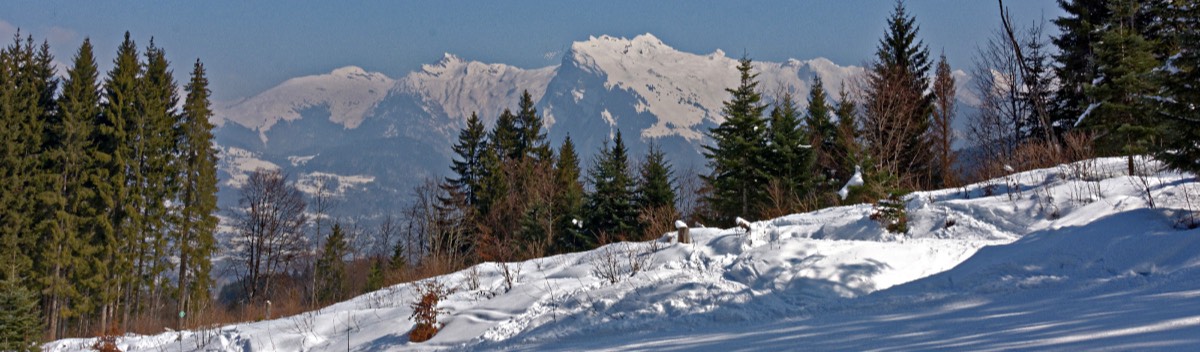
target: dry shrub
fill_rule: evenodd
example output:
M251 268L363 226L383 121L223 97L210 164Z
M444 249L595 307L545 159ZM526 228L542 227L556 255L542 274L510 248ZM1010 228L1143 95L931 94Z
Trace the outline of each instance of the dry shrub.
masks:
M117 346L117 343L123 334L119 329L118 324L114 322L111 324L107 330L98 335L95 343L91 347L94 351L101 352L122 352Z
M645 226L640 237L636 240L643 241L659 239L664 234L674 231L674 221L679 219L679 215L673 206L667 205L668 206L650 207L641 210L638 216L639 222Z
M419 299L411 305L413 312L410 317L416 323L409 335L410 341L415 342L423 342L433 338L442 326L437 320L438 315L446 313L446 309L438 307L438 303L453 292L436 280L426 280L417 286L417 294Z

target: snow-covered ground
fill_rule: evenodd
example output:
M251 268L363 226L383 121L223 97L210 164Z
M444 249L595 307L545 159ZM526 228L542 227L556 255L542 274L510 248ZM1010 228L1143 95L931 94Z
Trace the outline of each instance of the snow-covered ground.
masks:
M217 351L430 350L822 350L1195 349L1200 343L1200 230L1188 230L1179 222L1200 207L1200 186L1194 176L1161 171L1145 178L1124 176L1124 159L1101 159L1080 164L1027 172L961 188L916 193L908 198L909 233L889 234L870 218L870 205L845 206L752 223L751 229L692 228L693 244L673 244L674 232L652 242L612 244L595 250L508 264L516 279L511 288L506 286L501 265L489 262L436 280L457 290L442 303L444 329L428 343L408 342L414 285L402 284L367 294L314 312L267 321L150 336L128 336L120 342L125 351L213 350ZM89 339L68 339L45 344L47 351L75 351L91 344ZM1144 192L1148 185L1156 207L1151 208Z

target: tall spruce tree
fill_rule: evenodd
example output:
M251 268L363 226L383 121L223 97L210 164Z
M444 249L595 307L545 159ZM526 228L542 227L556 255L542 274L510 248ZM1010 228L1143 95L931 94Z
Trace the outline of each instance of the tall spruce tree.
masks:
M520 158L524 151L521 146L522 131L516 117L509 109L505 109L498 118L488 138L492 147L496 150L498 156L504 161L521 159Z
M0 124L4 124L0 142L0 177L3 177L0 192L4 206L0 208L0 267L4 275L33 276L36 243L38 239L36 230L38 211L37 198L42 169L42 148L46 107L39 99L46 83L39 75L38 60L32 36L23 41L18 32L10 46L0 50L0 65L4 69L0 90ZM21 284L33 285L37 280L29 280Z
M812 181L826 190L836 187L838 181L835 180L839 160L836 154L837 146L837 127L831 118L832 112L828 102L828 98L822 81L819 76L814 76L812 86L808 99L808 106L804 117L806 127L809 133L807 141L809 148L805 148L812 156L813 161L808 165L801 164L796 166L808 170L815 166ZM790 96L784 99L790 103ZM789 112L786 108L783 113Z
M578 225L583 217L584 190L580 178L579 159L569 133L564 139L559 149L555 165L555 180L557 193L554 199L554 206L557 210L556 228L561 231L555 236L558 241L556 251L560 253L571 252L589 249L594 245Z
M212 114L206 70L198 58L194 64L190 79L185 88L186 96L180 117L178 140L180 162L178 172L179 223L176 231L179 263L178 276L178 296L179 312L196 313L200 306L197 302L204 302L210 298L209 290L213 283L210 275L212 268L211 259L216 250L215 232L218 221L215 215L217 209L217 179L216 174L217 152L212 146L213 126L210 122Z
M137 111L136 100L138 80L142 69L135 44L127 31L124 40L119 46L113 68L109 71L104 84L104 100L97 136L98 160L104 164L103 184L98 184L97 189L102 205L108 212L106 222L100 225L93 241L98 246L100 263L96 263L104 279L99 296L101 303L101 329L107 329L109 324L115 322L123 293L127 295L129 286L134 280L132 276L134 269L132 258L124 254L135 253L138 239L135 231L141 224L133 217L137 212L131 199L131 180L127 172L135 168L133 149L134 137L129 131L135 127Z
M584 225L590 236L588 243L599 243L605 240L613 240L626 238L636 230L636 210L634 202L634 185L629 166L627 151L620 132L617 130L611 149L606 142L589 173L589 180L592 185L592 190L587 199L587 212L589 213Z
M930 68L927 48L922 41L917 40L919 28L915 23L915 18L907 14L903 2L898 1L892 15L888 20L888 29L878 46L876 57L867 74L865 130L869 153L881 170L901 177L902 182L908 185L923 186L928 184L931 170L930 157L931 149L926 137L930 124L930 115L933 109L931 95L926 93L929 86L928 72Z
M718 218L708 220L723 225L731 225L734 218L739 216L756 218L758 206L762 201L767 178L763 160L765 145L766 122L762 115L765 108L761 103L761 95L757 90L757 73L752 73L753 66L750 58L742 58L739 64L740 83L738 87L726 89L731 95L730 100L724 102L722 113L726 120L708 132L714 144L706 146L704 154L713 173L703 178L713 190L706 200Z
M49 133L56 142L45 151L56 187L44 189L41 199L48 200L46 209L50 217L43 220L46 225L43 235L41 269L47 330L49 339L57 338L65 319L77 317L89 310L91 297L84 283L92 270L87 259L93 252L86 242L96 217L103 212L94 206L93 182L97 175L96 164L92 154L94 147L91 139L99 112L100 99L98 81L98 71L90 41L86 38L74 57L57 103L59 123L49 126Z
M843 184L851 178L855 171L856 166L860 166L861 158L861 147L859 143L860 132L857 122L858 106L843 86L839 94L839 99L835 113L838 118L837 125L837 142L833 153L837 158L838 164L834 178L836 184Z
M176 162L178 151L177 144L178 100L177 85L163 49L155 45L152 38L144 53L145 61L143 73L136 86L134 123L128 131L134 137L131 202L135 207L135 214L131 229L136 235L136 280L129 290L131 296L126 314L140 314L145 308L161 306L165 292L172 288L165 286L167 280L162 276L171 266L165 259L168 255L168 231L174 231L177 221L177 213L168 208L168 204L179 201L173 197L177 192Z
M1154 44L1146 40L1139 32L1137 18L1139 4L1131 0L1117 0L1112 2L1109 9L1112 15L1100 42L1095 48L1097 63L1097 79L1087 86L1085 91L1088 98L1096 102L1092 112L1080 122L1082 126L1092 129L1098 133L1097 143L1101 152L1110 155L1128 155L1128 174L1133 175L1134 169L1132 155L1146 153L1159 133L1158 128L1151 120L1154 116L1155 102L1148 97L1158 94L1159 88L1154 71L1160 65L1151 51Z

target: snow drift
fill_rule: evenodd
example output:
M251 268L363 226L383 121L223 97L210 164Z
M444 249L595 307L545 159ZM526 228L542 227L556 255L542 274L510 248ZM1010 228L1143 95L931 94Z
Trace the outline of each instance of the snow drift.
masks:
M571 350L614 349L656 350L873 349L1176 349L1200 344L1200 230L1188 230L1180 220L1195 214L1200 187L1193 176L1161 171L1142 177L1123 176L1124 159L1101 159L1031 171L960 188L916 193L906 198L911 231L904 234L889 234L870 218L871 205L851 205L750 223L749 229L691 228L693 244L675 244L671 232L656 241L612 244L590 251L505 264L487 263L434 279L457 289L440 306L448 310L442 331L427 343L408 342L410 304L416 297L413 284L396 285L309 313L266 321L149 336L126 336L119 345L126 351L193 350L239 351L406 350ZM46 351L76 351L92 344L90 339L66 339L45 344ZM510 288L500 274L504 266L519 274Z

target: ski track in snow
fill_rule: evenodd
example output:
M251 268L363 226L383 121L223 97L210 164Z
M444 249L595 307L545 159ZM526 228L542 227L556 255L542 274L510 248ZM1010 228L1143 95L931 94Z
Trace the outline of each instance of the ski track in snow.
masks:
M653 242L612 244L595 250L507 264L520 273L512 290L506 290L498 263L478 264L479 289L466 288L469 269L437 278L458 290L440 304L450 312L440 318L445 326L430 342L408 342L413 284L396 285L312 312L273 320L149 336L126 336L119 344L124 351L210 350L215 351L323 351L341 350L366 351L411 350L925 350L1009 350L1013 349L1100 350L1185 349L1200 343L1200 230L1179 230L1173 225L1187 206L1182 197L1185 186L1200 194L1196 178L1166 171L1149 177L1158 208L1150 209L1130 177L1119 176L1125 159L1094 160L1093 183L1068 176L1070 167L1035 170L960 188L916 193L907 197L910 233L888 234L870 218L870 205L849 205L751 223L750 229L692 228L693 244L674 244L672 232ZM611 254L625 265L641 262L643 269L612 284L596 272L596 265ZM65 339L43 345L46 351L78 351L91 345L91 339Z

